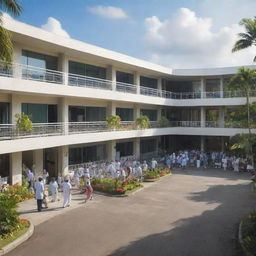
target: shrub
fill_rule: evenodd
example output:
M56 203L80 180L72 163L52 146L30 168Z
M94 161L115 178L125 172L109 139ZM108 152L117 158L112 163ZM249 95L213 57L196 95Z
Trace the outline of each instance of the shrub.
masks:
M170 123L170 122L166 117L162 116L161 116L160 120L158 122L159 126L162 127L168 127Z
M160 177L159 173L157 171L153 170L150 170L148 171L143 175L144 179L156 179Z
M136 125L139 127L137 128L146 129L148 128L150 124L150 120L149 120L148 116L144 115L141 116L136 119Z
M111 115L113 116L109 116L107 119L108 128L113 129L119 128L121 124L121 118L117 115Z
M23 186L16 184L12 186L10 186L2 193L4 194L11 197L14 197L17 202L20 202L29 199L33 198L33 193L25 186Z
M23 131L32 131L33 127L32 126L32 121L30 120L30 116L26 115L25 113L19 114L18 113L14 116L17 118L16 123L17 129Z
M9 196L8 194L2 193L4 194L0 194L0 238L4 238L5 236L9 235L19 227L19 223L20 223L17 211L17 204L18 202L15 196Z

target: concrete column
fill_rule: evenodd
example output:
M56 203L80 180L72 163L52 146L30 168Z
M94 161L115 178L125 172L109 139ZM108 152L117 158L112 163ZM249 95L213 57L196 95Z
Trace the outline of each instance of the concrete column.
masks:
M16 119L15 115L17 114L21 114L22 109L21 108L20 96L16 94L11 94L11 101L10 99L11 105L11 112L10 119L12 120L10 120L12 124L16 124Z
M205 127L205 107L201 107L201 120L200 118L201 123L201 127Z
M224 152L225 150L224 138L225 137L221 136L221 152Z
M107 144L107 160L110 161L115 160L116 158L116 141L112 140L114 141L108 141Z
M114 102L109 102L107 108L107 116L116 115L116 103Z
M133 143L133 155L134 155L136 159L140 159L140 138L135 138L134 142Z
M200 87L201 93L201 98L204 98L205 96L205 79L203 78L201 78L201 89Z
M112 82L112 90L114 90L115 92L116 88L116 70L113 66L109 65L107 68L107 80L113 81Z
M162 97L162 78L158 78L157 81L158 96L161 97Z
M140 94L140 76L138 72L135 72L134 75L134 83L136 86L136 93L139 94Z
M69 65L69 61L66 55L62 53L60 55L59 53L58 60L59 71L64 72L63 77L63 84L68 85L68 81Z
M157 109L157 120L158 122L161 118L162 114L162 109L158 108L160 109Z
M205 150L205 143L204 136L201 136L201 139L200 150L203 151Z
M22 152L15 152L10 154L10 183L13 185L17 183L20 184L22 184Z
M13 61L14 65L13 76L16 78L21 78L22 76L22 67L18 64L21 64L22 53L22 49L19 45L15 43L13 49Z
M58 120L63 123L63 132L66 136L68 134L68 130L69 114L69 106L67 100L68 99L64 97L59 99L58 110Z
M223 77L221 77L220 80L220 98L223 98L224 92L224 86L223 81Z
M67 146L60 146L62 147L58 147L58 174L62 176L63 177L67 175L68 175L69 156L69 147Z
M37 149L39 150L34 150L33 153L33 170L35 174L36 178L41 175L43 169L44 157L43 153L43 149Z
M220 107L219 110L219 121L218 119L219 123L219 127L224 127L225 125L225 107Z
M134 120L136 123L136 120L139 116L140 118L140 107L138 105L134 104Z

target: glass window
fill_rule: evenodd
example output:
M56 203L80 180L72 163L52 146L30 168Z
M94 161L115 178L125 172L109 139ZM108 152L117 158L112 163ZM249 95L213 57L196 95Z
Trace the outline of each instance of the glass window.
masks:
M33 123L47 123L48 121L48 105L46 104L36 104L22 103L22 112L30 116L30 120L31 119Z
M106 108L102 107L86 107L86 121L105 121L106 119Z
M71 61L69 61L69 73L73 74L82 75L80 76L85 76L86 74L85 64Z
M10 174L10 163L9 154L1 154L0 157L0 176L3 177L8 177Z
M40 68L54 70L58 70L58 58L54 56L51 56L34 52L26 50L22 50L22 64L30 66L32 66Z
M154 139L150 139L148 140L142 140L140 143L140 153L143 153L141 154L145 153L152 152L156 151L156 140Z
M8 124L9 122L9 103L1 103L0 101L0 124Z
M116 146L116 151L119 152L120 152L120 157L129 156L133 155L133 142L126 142L122 143L117 143Z
M157 121L157 110L149 109L141 109L141 115L145 115L148 116L149 120L152 121Z
M117 71L116 74L116 81L119 82L131 84L135 83L134 82L134 78L133 74L123 72Z
M140 86L151 88L157 89L157 79L146 77L141 76L140 79Z
M134 120L133 109L125 108L116 108L116 115L118 115L121 119L123 121L132 121Z
M86 108L82 106L81 107L79 106L69 106L69 122L84 122L86 120L85 115L85 110Z

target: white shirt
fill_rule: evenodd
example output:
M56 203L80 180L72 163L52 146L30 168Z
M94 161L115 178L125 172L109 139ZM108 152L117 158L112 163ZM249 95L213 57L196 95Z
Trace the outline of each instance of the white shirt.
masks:
M68 192L69 194L72 187L70 183L68 182L63 182L62 185L63 189L63 193L67 194Z
M156 168L157 164L157 162L158 161L154 160L151 162L151 166L153 169Z
M36 181L34 185L36 193L35 192L36 199L43 199L44 195L44 186L42 182L38 181Z

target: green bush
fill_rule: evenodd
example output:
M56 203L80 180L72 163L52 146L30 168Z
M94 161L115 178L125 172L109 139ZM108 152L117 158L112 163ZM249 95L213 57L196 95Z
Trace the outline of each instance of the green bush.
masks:
M113 116L109 116L107 119L107 124L109 129L113 129L120 128L121 124L121 118L117 115L111 115Z
M25 186L23 186L16 184L12 186L10 186L2 193L8 196L13 197L19 202L29 199L33 198L33 193Z
M0 194L0 238L3 238L9 235L19 227L19 219L17 211L17 205L18 201L17 200L14 196L9 196L8 194L2 193L4 194Z
M150 120L149 120L148 116L144 115L141 116L136 119L136 124L138 128L142 129L146 129L148 128L150 124Z
M25 131L32 131L33 127L32 125L32 121L30 120L30 116L29 116L24 113L18 114L19 113L15 114L16 119L17 118L16 122L16 126L18 130Z

